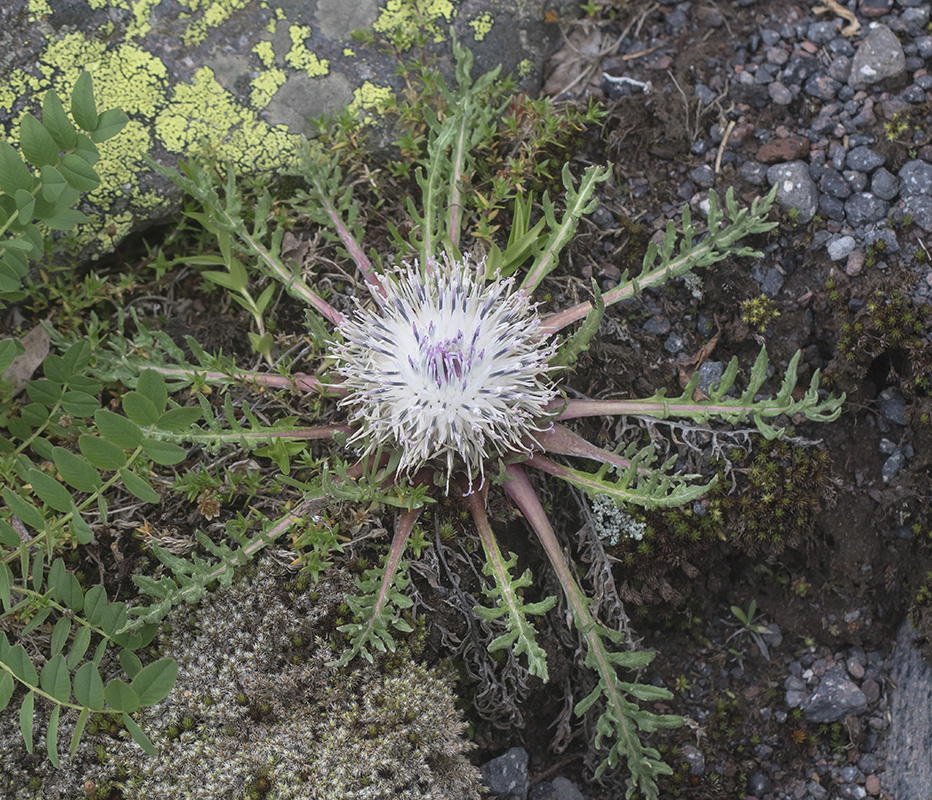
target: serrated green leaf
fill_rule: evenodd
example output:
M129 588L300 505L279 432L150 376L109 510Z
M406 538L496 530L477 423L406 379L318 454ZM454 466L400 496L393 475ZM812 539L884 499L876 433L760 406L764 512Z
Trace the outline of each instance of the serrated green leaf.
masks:
M187 456L187 452L181 447L172 443L160 441L153 439L145 438L142 443L142 450L151 460L158 464L165 466L169 466L182 462Z
M136 694L130 686L119 678L114 678L107 683L104 689L104 696L109 707L118 711L124 711L131 714L139 708L139 700Z
M32 753L33 749L34 697L34 692L30 690L24 698L20 709L19 716L20 727L26 747L28 753Z
M131 420L106 409L102 409L94 413L94 418L99 432L105 439L118 447L125 449L131 449L136 447L141 443L143 436L139 426Z
M90 644L91 636L91 629L83 624L75 634L67 660L67 665L69 669L73 670L84 657Z
M54 627L51 639L50 652L53 656L59 654L67 641L71 631L72 625L71 621L65 617L61 617Z
M150 400L160 415L165 409L168 397L167 388L163 376L154 370L148 369L141 373L135 390Z
M38 674L23 645L16 645L10 648L4 659L5 664L8 666L15 677L29 686L34 687L38 685Z
M36 167L57 164L59 157L59 148L50 133L33 114L26 114L22 120L20 130L20 147L26 159Z
M69 702L71 695L71 684L70 675L64 658L61 654L57 654L48 661L42 671L40 678L40 687L48 694L60 702L64 703Z
M0 711L5 710L14 691L15 683L13 676L4 671L0 673Z
M42 123L55 142L61 150L69 150L75 148L77 141L76 130L66 114L61 99L54 90L48 90L44 96L42 106Z
M124 412L134 422L143 427L147 427L156 423L161 413L149 398L137 391L132 391L124 395L122 403Z
M137 498L145 502L154 504L160 502L160 498L158 494L146 480L127 469L124 468L119 470L120 477L126 489Z
M36 201L31 192L20 189L15 192L14 199L17 210L17 218L20 224L24 225L32 220Z
M9 488L4 488L2 491L3 498L7 505L14 514L19 517L22 522L36 530L41 532L45 527L45 522L40 512L30 503L20 497Z
M97 667L94 663L89 661L83 664L76 672L74 676L73 689L74 695L78 703L95 711L104 709L105 695L103 682Z
M126 465L127 457L123 449L105 439L87 434L82 434L78 439L79 448L91 465L101 470L115 471Z
M75 154L66 154L61 160L60 171L68 185L81 192L87 192L96 189L100 184L100 178L93 168L86 160Z
M64 481L74 488L84 492L95 492L101 485L101 479L99 473L82 457L60 447L54 447L52 453L53 460Z
M27 479L38 497L53 509L62 513L67 513L72 508L72 500L70 492L55 479L34 469L27 471Z
M121 108L113 108L105 111L99 115L96 128L91 136L92 142L99 143L105 141L119 134L128 122L128 118Z
M181 407L167 410L161 415L157 421L157 427L162 430L169 431L179 431L187 428L201 419L203 412L200 407Z
M142 730L132 719L127 713L123 713L122 718L124 724L134 740L143 749L145 753L152 757L156 757L158 753L155 747L151 741Z
M94 98L93 83L90 73L84 71L76 81L71 98L71 110L72 116L79 127L88 132L92 132L98 127L98 115Z
M177 663L169 658L164 658L145 667L133 678L132 687L139 697L140 704L144 706L152 706L167 697L174 685L177 677L178 667Z
M9 143L0 141L0 190L12 197L18 189L31 192L35 184L34 177L19 155Z

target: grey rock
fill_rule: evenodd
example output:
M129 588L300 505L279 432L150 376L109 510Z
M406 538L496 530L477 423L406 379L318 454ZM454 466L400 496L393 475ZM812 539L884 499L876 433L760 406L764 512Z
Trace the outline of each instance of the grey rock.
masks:
M684 759L690 767L690 773L696 776L700 776L704 774L706 767L705 757L702 751L697 747L691 744L687 744L682 747L681 753Z
M897 178L885 168L882 167L875 171L871 180L871 192L882 199L890 201L895 198L899 191L899 182Z
M765 57L768 63L780 66L786 64L789 58L788 52L782 47L769 47L765 53Z
M922 195L912 195L907 197L904 203L904 212L912 216L914 223L925 232L932 233L932 196Z
M845 221L845 217L844 202L827 194L822 194L819 200L819 210L821 214L830 219L840 222Z
M917 53L921 58L926 59L932 58L932 36L923 36L916 39L915 43L917 47Z
M840 172L833 167L827 167L820 180L820 189L824 192L835 198L842 200L847 199L852 192L850 185L844 178Z
M492 796L501 800L526 800L529 791L528 752L521 747L514 747L502 755L487 762L479 767L484 783Z
M838 37L829 42L826 48L833 55L849 57L853 56L855 52L853 45L846 39L841 37Z
M761 38L765 44L771 47L779 42L781 37L777 31L770 29L761 29L760 34Z
M788 105L793 101L793 96L789 89L780 81L774 81L768 85L769 96L774 103L778 105Z
M863 800L867 795L867 791L863 786L855 784L845 784L837 788L837 797L841 800Z
M856 247L856 240L851 236L847 235L838 238L830 242L827 246L827 251L829 256L832 261L838 261L846 258Z
M698 370L699 376L699 389L709 395L710 388L714 385L717 386L720 382L725 366L723 362L717 361L705 361L700 366Z
M554 779L553 784L556 796L556 800L585 800L583 793L579 790L575 784L565 777L559 776Z
M928 26L930 14L930 9L927 7L920 6L918 7L905 9L902 14L900 20L901 22L913 36L916 36Z
M881 166L885 163L885 157L879 153L865 146L858 146L851 149L846 156L846 166L850 169L865 172L870 172Z
M676 333L671 333L664 343L664 348L671 354L676 355L683 351L685 347L685 342L682 336Z
M914 159L905 163L900 169L898 175L900 182L900 190L903 195L932 195L932 164L918 159Z
M905 71L905 54L897 36L886 25L878 25L867 36L858 47L853 58L851 71L848 83L854 89L859 89L898 75Z
M850 714L858 714L867 709L867 700L860 688L849 680L842 667L836 666L828 670L822 677L818 686L803 708L804 717L808 722L817 723L840 721Z
M823 800L827 794L827 789L814 779L806 784L807 797L810 800Z
M531 787L527 800L558 800L555 788L551 782L541 782Z
M900 248L896 233L889 228L883 227L878 230L868 231L864 234L863 241L869 247L878 241L883 241L883 253L888 254L898 252Z
M770 298L775 298L779 293L782 288L785 279L783 274L775 266L767 271L766 275L761 283L761 292Z
M798 677L792 675L783 683L786 690L785 699L786 705L790 708L794 708L802 706L807 697L807 691L805 683Z
M747 790L748 794L758 797L762 797L770 791L772 784L770 777L761 772L756 772L749 777L747 781Z
M891 387L884 390L878 395L877 400L878 409L883 417L889 421L899 425L908 425L909 421L906 412L906 406L905 399L895 388Z
M707 165L702 165L692 170L689 174L690 178L696 185L702 188L709 188L713 186L715 182L715 178L714 173L711 167Z
M804 86L804 91L810 96L819 99L827 101L834 99L842 84L830 76L816 73L810 76L806 80Z
M766 176L767 170L766 166L757 161L749 160L742 163L740 169L740 173L745 180L754 185L761 186L766 182Z
M826 44L837 36L841 27L839 22L835 21L828 21L824 22L816 22L809 25L806 34L806 38L815 43L822 44Z
M847 169L841 174L850 187L853 193L863 191L867 188L868 182L868 178L866 174L852 169Z
M839 55L834 58L830 64L827 71L828 76L840 83L846 83L849 77L851 68L851 60L848 56Z
M880 221L886 216L889 209L889 203L869 192L860 192L851 196L845 203L845 211L848 222L855 227Z
M816 213L819 191L809 175L807 163L800 161L794 161L773 165L768 169L767 176L770 186L777 185L777 197L781 206L785 210L796 207L799 215L797 220L801 223L809 222Z

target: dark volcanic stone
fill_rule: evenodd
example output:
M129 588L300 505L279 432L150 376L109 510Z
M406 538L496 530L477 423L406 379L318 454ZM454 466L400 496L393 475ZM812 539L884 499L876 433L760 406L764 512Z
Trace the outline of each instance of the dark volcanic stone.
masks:
M892 200L897 194L899 190L899 180L883 167L874 172L871 182L871 190L873 194L885 200Z
M848 153L846 159L846 164L849 169L857 170L863 172L870 172L884 164L885 160L884 156L866 146L858 146L851 149Z
M854 89L862 88L901 74L905 71L905 54L897 37L886 25L880 25L867 35L858 48L852 62L849 84ZM860 8L864 12L865 5L863 1ZM868 3L879 0L867 0Z
M804 717L808 722L815 723L836 722L851 714L862 713L867 707L867 700L863 693L846 675L842 667L837 666L828 670L821 679L817 688L803 708Z
M899 172L900 188L903 195L932 195L932 165L918 159L914 159L908 162L901 167Z
M845 209L847 220L854 227L880 221L885 217L889 209L889 203L869 192L859 192L848 198L845 203Z

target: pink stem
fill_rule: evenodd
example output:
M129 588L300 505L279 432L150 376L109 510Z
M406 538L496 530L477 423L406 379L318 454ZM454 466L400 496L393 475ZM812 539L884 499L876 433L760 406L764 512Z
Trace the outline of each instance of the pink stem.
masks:
M701 411L712 415L719 414L750 414L752 409L750 405L746 407L738 405L711 405L692 403L681 403L640 400L587 400L573 399L566 402L565 408L559 415L560 420L597 416L635 415L650 416L663 419L672 416L686 416Z
M402 512L396 526L389 553L383 571L382 581L370 619L376 620L387 599L389 590L399 563L404 552L406 542L421 511L421 507Z
M603 463L608 463L625 470L630 467L631 462L611 452L595 446L582 437L562 425L555 425L553 429L534 434L536 441L543 447L545 452L561 455L588 458Z

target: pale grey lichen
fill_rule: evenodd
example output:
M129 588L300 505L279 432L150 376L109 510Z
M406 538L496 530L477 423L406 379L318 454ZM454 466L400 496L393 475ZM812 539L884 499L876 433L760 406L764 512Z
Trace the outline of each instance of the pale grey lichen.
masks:
M594 495L590 500L590 507L595 531L599 538L611 546L616 546L623 538L629 538L638 541L642 539L647 529L647 524L632 517L616 505L615 501L605 495Z
M479 773L465 757L472 745L463 738L464 728L449 681L434 669L395 656L389 668L358 662L353 669L328 667L335 655L323 637L334 629L334 618L350 581L325 577L302 592L287 587L295 578L266 562L253 577L219 592L196 608L179 608L170 619L170 629L159 639L162 654L179 662L178 682L167 699L136 717L159 751L158 758L149 758L127 737L112 738L105 733L86 734L74 760L63 755L61 770L51 768L41 754L27 756L10 708L0 718L0 796L13 800L33 800L81 796L91 781L98 792L112 786L132 800L242 800L253 797L265 800L351 800L465 800L479 796ZM58 741L69 742L73 720L62 724Z

